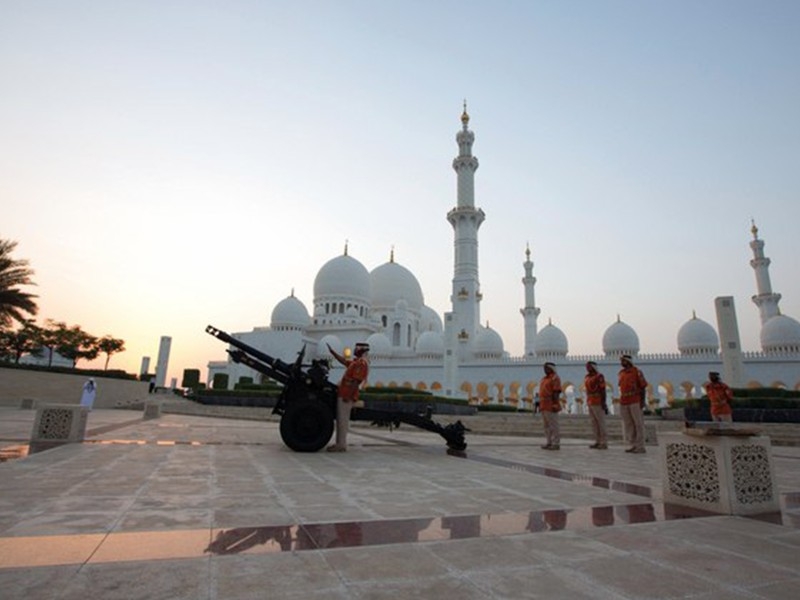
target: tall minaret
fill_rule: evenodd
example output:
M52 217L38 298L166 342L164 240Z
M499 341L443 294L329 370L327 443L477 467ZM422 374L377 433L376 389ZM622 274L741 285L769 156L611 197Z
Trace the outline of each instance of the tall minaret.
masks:
M781 294L773 293L772 291L769 274L770 259L764 256L764 241L758 238L758 229L752 220L751 232L754 240L750 242L750 246L753 251L754 257L749 263L755 271L757 287L757 294L751 298L759 310L762 327L771 317L781 314L778 305L781 298Z
M465 352L474 339L480 323L480 309L479 305L481 298L478 269L478 230L486 215L481 209L476 209L474 203L474 174L478 167L478 159L472 155L472 145L474 141L474 133L468 129L469 117L465 103L461 117L462 129L455 137L459 147L459 155L453 160L453 167L457 174L457 206L448 212L447 218L454 229L454 272L451 298L454 327L459 346L459 355L465 356Z
M526 260L523 264L525 271L525 277L521 280L524 286L525 296L525 306L520 311L524 321L524 352L526 356L532 356L535 354L534 345L534 341L537 334L537 320L541 309L535 306L534 293L534 287L537 280L532 273L533 267L533 263L530 259L530 250L529 245L526 245Z

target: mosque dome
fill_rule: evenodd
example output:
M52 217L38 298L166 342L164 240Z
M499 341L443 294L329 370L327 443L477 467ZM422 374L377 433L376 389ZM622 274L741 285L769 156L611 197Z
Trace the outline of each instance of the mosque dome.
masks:
M681 354L689 355L698 354L717 354L719 347L719 338L716 332L712 326L704 320L700 319L693 313L693 317L680 328L677 335L677 342L678 348Z
M566 336L563 331L549 322L547 326L540 330L534 339L534 351L537 356L566 356L568 349L568 341Z
M444 341L442 333L433 331L424 331L417 339L415 351L419 355L427 355L442 356L444 353Z
M392 352L391 342L385 334L378 332L369 335L366 341L370 346L369 355L375 357L387 357L391 356Z
M274 329L282 329L286 330L305 329L310 323L310 316L304 304L294 296L294 291L290 296L283 299L275 306L272 312L270 326Z
M621 321L618 315L617 321L607 328L603 336L602 341L603 352L608 356L612 357L627 354L634 356L639 353L639 341L638 336L632 327Z
M770 318L763 326L760 334L760 338L762 350L766 353L796 353L800 352L800 322L785 315L779 314Z
M368 301L370 297L370 275L366 268L357 260L345 253L330 260L321 267L314 281L314 290L315 302L321 298L332 296L338 298L343 296Z
M473 350L476 355L483 356L501 356L504 350L501 336L487 324L487 327L481 327L476 334Z
M343 354L344 346L338 336L331 334L327 334L317 343L317 356L325 358L331 356L327 346L330 345L333 350L340 354Z
M406 268L395 262L392 257L390 261L373 269L369 276L373 310L378 309L394 308L398 300L404 300L410 310L419 312L424 304L422 290L415 276Z
M436 311L424 304L421 309L420 330L424 332L429 331L443 333L443 324L441 319Z

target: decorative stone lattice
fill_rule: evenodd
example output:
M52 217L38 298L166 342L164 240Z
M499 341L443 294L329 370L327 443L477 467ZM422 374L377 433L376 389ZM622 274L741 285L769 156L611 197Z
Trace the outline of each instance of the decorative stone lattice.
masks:
M664 432L660 434L659 456L662 467L663 499L665 503L691 507L722 514L751 515L780 511L779 498L774 488L775 476L771 455L770 438L742 429L727 431L697 428L681 433Z
M676 496L701 502L718 503L720 499L720 491L719 468L713 449L694 444L678 443L671 443L666 446L667 460L667 478L670 492Z
M67 409L50 408L43 409L39 427L38 435L39 439L52 440L61 440L69 438L73 423L74 411Z
M731 462L736 500L741 504L757 504L774 501L773 487L770 475L769 455L766 447L754 445L748 445L731 448Z
M84 441L89 409L78 405L45 405L37 408L37 412L31 437L31 442L80 442Z

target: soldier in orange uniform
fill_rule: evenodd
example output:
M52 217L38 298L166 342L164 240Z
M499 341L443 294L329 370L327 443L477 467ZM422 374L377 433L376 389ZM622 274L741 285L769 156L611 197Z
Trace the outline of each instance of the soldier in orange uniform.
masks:
M605 420L606 408L606 386L604 376L597 369L597 363L590 361L586 363L587 373L584 380L584 383L587 394L587 404L589 408L591 421L596 442L588 447L593 449L607 449L607 436Z
M621 361L622 368L619 373L620 408L626 440L633 444L625 452L636 453L646 453L644 443L645 437L642 407L646 392L647 383L640 369L634 366L630 355L622 355Z
M546 362L544 365L545 376L540 383L540 410L542 414L546 439L546 444L542 448L548 450L559 450L560 446L560 436L558 418L558 413L561 409L560 396L562 390L560 379L556 372L554 363Z
M706 387L706 392L710 402L711 415L713 421L722 422L732 422L732 409L730 403L733 398L733 394L729 386L720 380L720 376L718 372L709 372L710 383Z
M328 345L329 350L336 360L346 367L345 372L338 386L337 412L336 419L336 443L326 449L330 452L344 452L347 448L347 437L351 411L354 403L358 401L360 387L368 378L369 366L366 356L369 350L369 345L365 343L357 343L354 352L355 358L351 360L338 354Z

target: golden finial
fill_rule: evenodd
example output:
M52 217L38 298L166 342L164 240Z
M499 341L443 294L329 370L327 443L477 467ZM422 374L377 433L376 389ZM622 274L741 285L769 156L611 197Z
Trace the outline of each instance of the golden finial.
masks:
M390 258L390 262L393 263L394 263L394 245L391 246Z
M620 315L621 314L617 313L617 323L621 322Z
M751 228L751 232L753 236L753 237L756 241L758 239L757 234L758 234L758 230L757 226L756 226L753 218L751 218L751 224L752 224Z
M291 289L291 297L294 297L295 295L295 289L293 286Z
M461 117L462 125L467 126L470 118L467 112L467 104L466 99L464 99L463 104L463 111Z
M694 310L693 308L693 313L692 320L696 320L697 319L696 314L695 308Z
M349 240L346 239L345 241L344 252L344 256L347 256L348 254L348 248Z
M526 242L526 258L529 262L530 258L530 249L529 244L530 243Z

